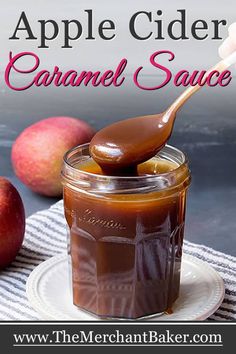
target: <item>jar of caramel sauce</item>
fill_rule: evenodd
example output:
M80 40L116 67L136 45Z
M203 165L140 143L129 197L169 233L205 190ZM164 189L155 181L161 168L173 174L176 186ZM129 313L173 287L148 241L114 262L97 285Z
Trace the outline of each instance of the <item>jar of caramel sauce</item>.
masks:
M100 168L92 159L89 153L89 143L72 149L65 155L62 176L64 191L64 199L65 215L68 226L68 250L70 262L74 305L102 318L112 318L135 319L162 313L171 309L179 294L182 247L184 233L186 194L190 181L190 174L186 157L180 150L167 145L154 157L138 166L138 174L134 176L108 176L103 174Z

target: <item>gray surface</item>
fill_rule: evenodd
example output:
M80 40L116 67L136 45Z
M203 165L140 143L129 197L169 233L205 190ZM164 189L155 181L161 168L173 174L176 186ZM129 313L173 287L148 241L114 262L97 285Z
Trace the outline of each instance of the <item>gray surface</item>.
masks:
M192 172L192 181L188 201L186 229L185 237L189 240L207 245L232 255L236 255L235 221L236 209L236 167L235 158L236 146L235 85L233 82L228 88L220 89L216 88L204 89L195 96L184 108L179 114L173 136L170 142L186 152L189 158ZM157 91L140 91L127 81L121 88L95 88L91 89L87 88L62 89L62 88L33 89L23 92L6 91L2 90L0 94L0 174L9 178L20 191L24 201L27 215L51 205L56 199L46 198L36 195L30 191L17 180L13 173L10 161L10 151L12 142L21 130L33 122L48 116L67 115L85 119L98 129L113 121L127 117L144 114L149 114L164 110L167 106L181 90L168 88Z

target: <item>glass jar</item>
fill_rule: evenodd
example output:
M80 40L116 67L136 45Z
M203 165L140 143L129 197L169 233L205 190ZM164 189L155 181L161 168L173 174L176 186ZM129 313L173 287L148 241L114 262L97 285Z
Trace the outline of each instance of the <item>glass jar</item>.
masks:
M127 177L101 175L85 171L82 166L91 159L89 152L89 145L85 144L72 149L65 155L62 174L65 215L68 226L68 251L70 260L73 294L73 301L76 306L100 317L111 318L133 319L163 313L171 308L179 293L181 260L185 217L186 192L190 182L190 174L185 155L179 149L166 145L152 161L163 161L174 164L175 168L165 173Z

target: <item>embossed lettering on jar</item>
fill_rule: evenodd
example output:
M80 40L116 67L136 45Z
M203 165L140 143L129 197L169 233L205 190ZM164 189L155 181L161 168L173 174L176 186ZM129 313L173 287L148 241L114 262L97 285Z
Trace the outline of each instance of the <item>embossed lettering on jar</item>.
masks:
M175 148L167 146L161 150L157 156L138 166L138 176L128 177L104 176L99 167L90 157L88 145L83 145L68 152L65 158L62 174L63 178L65 214L68 225L68 237L71 273L73 290L73 300L75 305L100 317L123 318L132 319L162 313L172 307L179 294L181 259L184 228L186 193L190 182L190 176L187 162L183 153Z

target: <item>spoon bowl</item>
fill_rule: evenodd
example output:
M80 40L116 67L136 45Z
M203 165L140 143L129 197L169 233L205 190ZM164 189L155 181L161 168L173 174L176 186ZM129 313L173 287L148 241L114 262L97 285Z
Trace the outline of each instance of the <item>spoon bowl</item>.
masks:
M115 123L104 128L95 134L90 144L90 153L93 158L101 167L106 174L127 174L131 172L136 173L137 169L137 165L149 159L159 152L167 142L172 132L177 112L193 94L199 90L202 86L196 85L187 88L170 106L167 110L161 113L153 115L149 115L126 119ZM222 72L227 68L236 62L236 51L232 55L221 61L205 73L206 78L212 71Z

